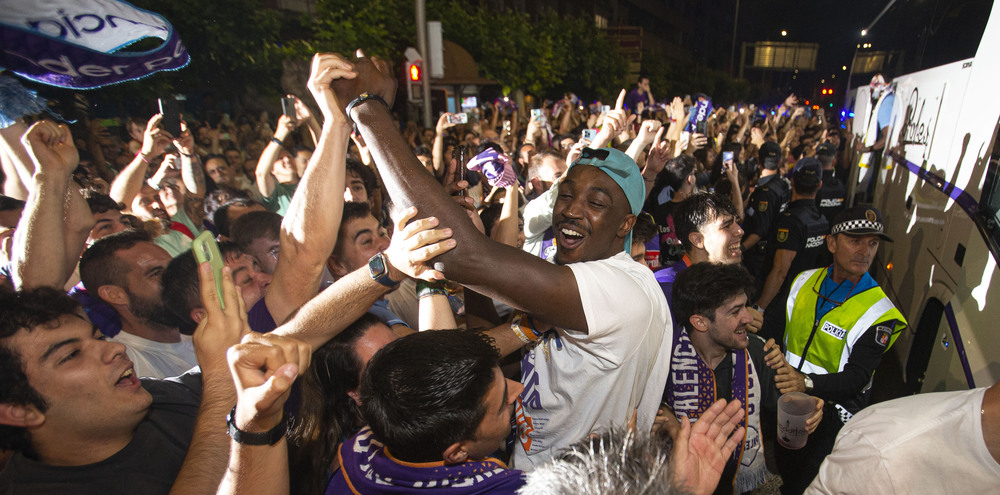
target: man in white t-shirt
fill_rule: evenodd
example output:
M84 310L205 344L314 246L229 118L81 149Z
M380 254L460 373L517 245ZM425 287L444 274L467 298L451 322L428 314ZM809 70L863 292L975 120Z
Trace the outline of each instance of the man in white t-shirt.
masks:
M448 278L524 312L520 325L499 327L490 331L502 352L509 353L528 344L533 345L522 365L522 383L525 388L516 407L521 441L513 456L517 469L529 469L592 432L626 424L635 415L638 429L650 429L667 376L672 330L666 302L650 270L632 260L627 251L631 246L631 232L646 192L639 166L624 153L611 148L585 149L560 183L552 217L557 251L554 265L516 248L492 241L473 226L466 214L422 166L392 122L389 106L395 94L395 78L385 63L362 57L353 63L354 78L334 81L333 90L367 143L396 208L416 207L419 222L436 222L452 231L455 249L436 258L435 266ZM543 332L541 322L546 322L556 328Z
M832 453L827 456L820 468L819 473L807 490L806 494L863 493L898 494L923 493L995 493L1000 485L1000 381L989 387L964 391L921 394L890 401L868 407L852 417L839 433Z
M167 251L153 242L149 235L141 231L124 231L101 238L85 251L79 264L81 280L90 296L102 301L114 309L121 321L121 331L111 336L113 340L126 345L129 358L134 362L137 376L159 378L178 376L198 364L190 336L182 334L164 305L161 276L171 259Z

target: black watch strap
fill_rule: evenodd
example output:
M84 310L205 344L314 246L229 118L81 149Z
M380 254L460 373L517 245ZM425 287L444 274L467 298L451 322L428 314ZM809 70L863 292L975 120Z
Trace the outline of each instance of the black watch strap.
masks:
M235 423L236 405L226 417L228 429L228 433L236 443L254 446L273 445L286 435L288 425L287 416L287 412L283 412L282 417L278 424L271 429L265 432L246 432L238 429Z

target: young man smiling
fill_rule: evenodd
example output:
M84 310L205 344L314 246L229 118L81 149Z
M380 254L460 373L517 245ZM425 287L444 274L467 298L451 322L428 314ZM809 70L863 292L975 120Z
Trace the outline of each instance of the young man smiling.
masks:
M521 445L514 448L513 465L522 470L549 459L555 451L599 429L623 425L635 416L638 429L650 429L666 378L668 355L672 335L667 305L649 269L633 261L626 251L632 242L630 232L644 200L645 188L639 167L626 154L612 148L585 149L559 185L552 218L557 248L554 265L518 249L494 242L476 230L466 214L419 163L392 122L388 105L395 93L395 79L387 63L362 57L352 64L353 77L335 80L333 90L369 146L372 156L397 207L416 206L420 216L433 216L453 231L456 248L435 260L446 277L525 312L514 326L493 331L493 336L504 355L528 344L533 345L522 361L522 382L526 388L518 400L516 413Z
M753 289L753 279L744 267L734 263L696 263L678 276L672 306L679 320L672 354L670 378L664 391L661 414L669 429L675 420L674 414L682 413L688 417L679 420L697 420L717 399L738 400L744 406L743 424L746 428L746 436L727 463L716 493L747 493L763 483L766 475L761 434L761 406L774 410L778 396L773 370L785 365L778 347L772 338L765 343L759 336L748 334L748 326L752 320L747 307L747 296ZM807 421L807 430L812 432L821 420L823 401L819 399L815 412Z

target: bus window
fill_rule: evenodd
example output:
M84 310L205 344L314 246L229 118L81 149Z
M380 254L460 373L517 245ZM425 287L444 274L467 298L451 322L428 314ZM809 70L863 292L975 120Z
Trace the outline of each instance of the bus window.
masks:
M1000 134L995 134L993 140L993 146L987 166L986 177L979 205L978 223L983 231L984 237L995 260L1000 261ZM996 127L1000 130L1000 124Z

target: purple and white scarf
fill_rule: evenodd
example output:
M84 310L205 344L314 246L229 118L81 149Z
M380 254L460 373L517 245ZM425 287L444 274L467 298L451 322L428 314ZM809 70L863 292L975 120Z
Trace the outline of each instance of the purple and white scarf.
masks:
M744 440L732 454L739 466L735 477L732 481L736 493L748 492L764 482L767 474L760 433L760 416L759 412L761 391L758 377L747 350L729 352L729 358L733 360L733 374L731 388L732 398L740 400L744 409L744 416L739 425L746 428ZM695 421L717 400L716 381L713 370L700 358L686 330L682 327L676 335L665 399L675 414L685 413L691 422Z
M365 427L357 434L342 443L338 450L338 463L340 468L334 475L326 491L327 495L344 493L369 494L399 494L420 491L458 495L515 493L524 483L524 475L521 471L508 469L501 461L491 458L451 465L440 462L412 463L394 459L381 443L374 439L370 427Z

